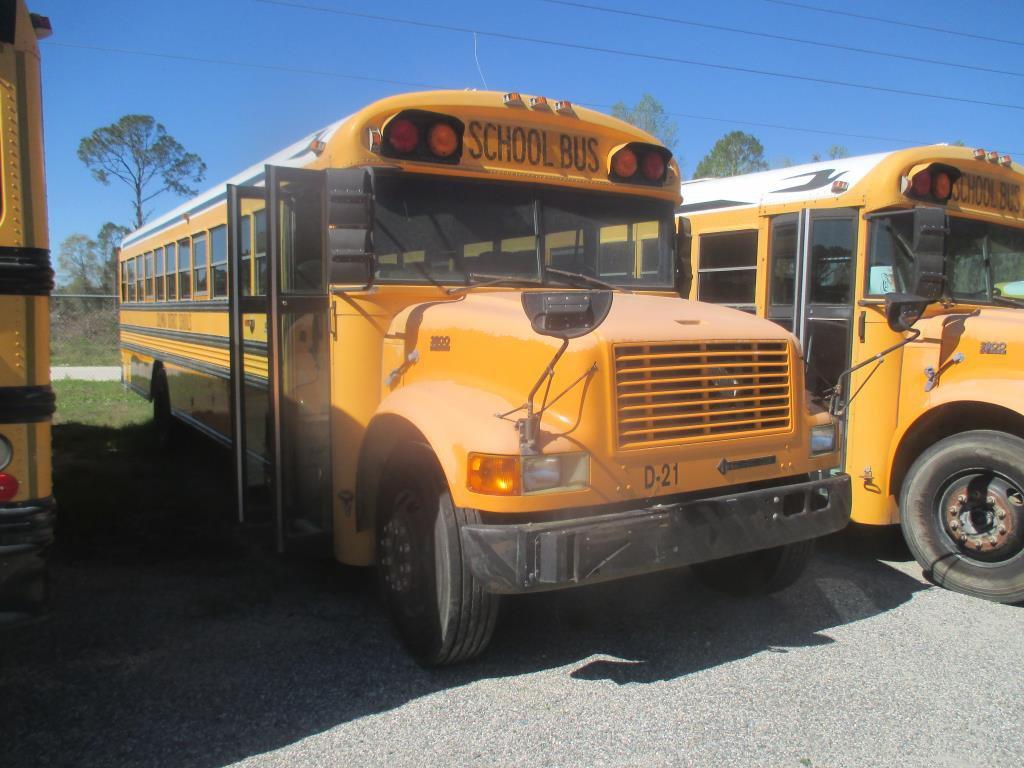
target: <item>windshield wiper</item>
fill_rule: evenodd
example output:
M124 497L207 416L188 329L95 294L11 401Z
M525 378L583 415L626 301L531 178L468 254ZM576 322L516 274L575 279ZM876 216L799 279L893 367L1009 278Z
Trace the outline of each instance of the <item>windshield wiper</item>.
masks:
M545 270L545 275L554 275L577 283L583 283L608 290L630 293L633 292L624 287L611 284L600 279L581 273L563 270L557 268L547 267Z
M1004 296L998 293L993 293L992 298L992 303L1001 304L1005 306L1017 307L1024 308L1024 299L1020 299L1012 297Z
M468 284L466 285L447 288L447 293L451 295L466 292L475 288L501 285L524 286L534 287L543 286L543 282L535 278L497 275L478 273L467 273Z

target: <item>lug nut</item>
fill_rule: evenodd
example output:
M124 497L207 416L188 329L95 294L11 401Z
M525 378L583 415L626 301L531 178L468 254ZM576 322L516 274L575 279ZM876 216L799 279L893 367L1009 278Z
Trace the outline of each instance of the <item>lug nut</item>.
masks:
M986 503L989 505L994 505L995 501L994 497L990 496L989 495L986 499Z
M961 494L957 497L957 501L962 504L966 501L966 496Z
M960 536L960 541L962 542L966 542L968 538L967 534L961 533Z
M1000 527L999 525L998 533L1001 535L1005 535L1007 530L1006 526L1005 525L1001 525Z
M997 512L997 517L1000 519L1004 519L1006 516L1006 511L1001 509Z
M954 520L950 522L950 528L956 531L959 527L959 522L956 520Z

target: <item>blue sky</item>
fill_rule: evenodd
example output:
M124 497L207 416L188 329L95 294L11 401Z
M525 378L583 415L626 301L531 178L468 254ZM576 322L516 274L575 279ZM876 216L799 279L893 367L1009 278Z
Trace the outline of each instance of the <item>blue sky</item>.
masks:
M32 11L50 16L55 35L42 44L44 100L51 248L76 231L94 236L104 221L131 221L129 190L115 181L107 188L94 181L75 155L80 138L127 113L151 114L209 166L204 189L314 130L378 98L414 88L337 76L341 74L459 88L483 88L471 34L362 19L251 0L28 0ZM555 41L1012 105L1018 108L961 103L503 39L482 34L476 39L480 70L491 90L517 90L594 105L633 102L649 91L671 112L679 113L676 152L686 177L719 137L735 128L751 132L762 141L769 162L802 162L838 143L857 155L917 143L963 140L973 145L1024 155L1024 77L906 61L527 0L487 3L393 1L381 4L340 0L289 0L297 3ZM1024 4L1013 0L856 0L801 0L806 4L1016 41L997 42L828 14L766 0L675 1L580 0L588 4L1024 74ZM70 47L87 46L241 62L304 71L290 72ZM154 217L179 202L167 193L154 201ZM747 125L745 121L811 129L819 133Z

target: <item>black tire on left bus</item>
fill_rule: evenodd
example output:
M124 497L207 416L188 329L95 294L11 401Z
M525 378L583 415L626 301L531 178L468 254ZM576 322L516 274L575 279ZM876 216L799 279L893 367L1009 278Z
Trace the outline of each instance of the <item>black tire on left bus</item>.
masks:
M470 570L462 555L460 529L466 525L480 522L478 510L454 507L444 476L431 452L425 446L413 445L403 449L388 462L377 517L377 569L381 592L403 643L421 664L432 667L448 665L472 659L484 651L492 637L498 612L499 596L487 591Z
M910 468L902 486L899 503L902 529L908 546L927 576L937 585L966 594L1002 603L1024 603L1024 439L995 430L974 430L953 435L938 442L922 453Z
M792 585L802 576L813 556L815 548L815 540L811 539L764 550L752 552L694 565L693 570L700 581L715 590L735 596L758 596L778 592Z

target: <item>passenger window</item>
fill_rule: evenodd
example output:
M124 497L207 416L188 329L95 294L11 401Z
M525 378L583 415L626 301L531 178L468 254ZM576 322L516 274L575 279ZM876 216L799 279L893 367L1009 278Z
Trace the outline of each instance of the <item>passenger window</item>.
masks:
M133 258L126 261L127 275L126 300L132 302L136 301L135 265L135 260Z
M226 226L223 225L210 230L210 271L213 297L226 297L228 290L227 255Z
M790 306L794 303L796 274L797 228L797 217L776 218L772 221L771 238L771 257L770 305L778 306Z
M179 286L179 296L181 300L191 299L191 241L187 238L179 241L178 246Z
M172 243L165 246L166 266L166 296L168 301L172 301L177 300L177 273L178 273L176 244Z
M698 292L697 298L702 301L725 304L753 311L755 307L755 291L756 287L758 234L756 230L739 231L699 236Z
M155 274L155 297L157 301L162 301L166 298L164 292L165 288L164 255L164 248L157 248L154 252Z
M207 256L206 247L206 233L201 233L193 236L192 241L192 251L194 279L194 294L196 297L205 296L208 292Z
M154 298L154 273L153 252L147 252L144 256L145 269L144 276L144 284L145 297L148 301Z

